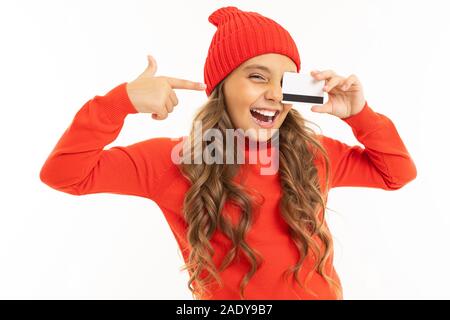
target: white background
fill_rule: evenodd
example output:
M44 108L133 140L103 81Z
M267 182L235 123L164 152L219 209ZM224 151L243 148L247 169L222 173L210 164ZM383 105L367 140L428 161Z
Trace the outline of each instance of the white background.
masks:
M187 286L188 274L179 270L183 263L177 244L161 211L152 201L140 197L109 194L95 194L78 197L53 190L40 181L39 172L45 160L81 106L96 95L103 95L120 83L134 80L147 66L146 54L151 53L158 62L157 75L166 75L203 82L203 68L209 45L216 28L208 20L208 16L219 7L232 4L245 11L255 11L275 20L288 30L298 45L304 73L314 69L332 69L344 77L354 73L362 82L367 101L372 108L393 120L418 169L418 177L398 191L353 187L337 188L330 191L328 206L338 213L328 211L327 218L335 240L335 266L342 281L345 299L449 299L450 278L449 243L450 211L447 204L449 187L448 152L450 134L449 89L450 26L447 20L447 1L126 1L0 1L1 168L0 235L0 299L192 299ZM126 145L156 136L176 137L187 134L195 111L206 99L205 92L176 90L180 103L164 122L152 120L149 114L129 115L117 140L108 146ZM359 144L346 123L331 115L312 113L308 104L299 104L295 106L308 119L317 123L325 134L350 144Z

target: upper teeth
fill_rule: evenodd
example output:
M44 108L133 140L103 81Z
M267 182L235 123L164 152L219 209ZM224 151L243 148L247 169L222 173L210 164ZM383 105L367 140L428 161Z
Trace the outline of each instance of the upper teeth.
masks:
M263 115L273 117L276 113L276 111L273 111L261 109L251 109L251 110L259 113Z

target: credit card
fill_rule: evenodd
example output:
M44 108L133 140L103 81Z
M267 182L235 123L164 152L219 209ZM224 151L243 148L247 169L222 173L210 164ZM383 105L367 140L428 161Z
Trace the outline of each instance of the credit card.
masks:
M282 88L283 98L282 103L292 104L293 103L299 103L322 104L326 103L328 97L327 93L322 90L325 85L325 80L317 80L309 74L303 74L295 72L284 72L283 77L282 84Z

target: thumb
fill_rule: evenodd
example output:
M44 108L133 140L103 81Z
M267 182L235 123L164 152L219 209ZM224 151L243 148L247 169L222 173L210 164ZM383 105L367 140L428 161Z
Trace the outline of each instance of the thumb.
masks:
M310 110L314 112L321 113L330 113L332 112L332 108L331 103L327 103L329 102L326 103L322 105L313 105Z
M152 77L156 73L157 69L157 64L155 59L151 55L147 55L148 65L143 74L144 75Z
M151 117L153 118L151 119L158 120L163 120L167 118L167 116L163 117L165 116L160 116L160 115L156 113L152 113Z

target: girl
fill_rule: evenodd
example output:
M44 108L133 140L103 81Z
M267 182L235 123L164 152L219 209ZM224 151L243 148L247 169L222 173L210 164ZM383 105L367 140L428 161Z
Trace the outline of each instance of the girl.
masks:
M416 168L392 121L388 117L372 110L365 99L361 83L355 74L345 78L330 70L310 73L318 80L325 80L329 100L325 105L311 107L312 111L331 114L345 121L365 148L349 145L315 132L306 126L307 121L290 105L282 103L281 80L284 71L300 72L300 60L297 48L289 33L276 22L257 13L242 11L235 7L223 7L213 12L208 20L218 28L209 49L204 69L204 76L208 100L197 112L193 123L201 125L202 132L214 129L225 137L228 130L244 130L244 163L216 161L188 161L198 148L206 160L226 159L239 153L233 141L243 135L233 135L232 141L199 139L194 124L188 136L178 138L156 137L124 147L118 146L104 150L118 135L128 114L151 113L154 120L165 120L179 102L173 89L203 90L200 84L191 81L155 75L157 67L154 58L148 56L149 66L135 81L122 83L103 96L95 96L80 109L46 161L40 173L40 179L54 189L76 195L105 192L146 197L158 204L169 224L183 255L190 278L188 284L194 299L343 299L341 283L333 265L333 241L324 216L329 189L342 186L358 186L397 190L416 177ZM279 159L279 165L270 174L262 174L263 162L249 163L249 158L266 151L272 160ZM214 157L209 148L214 145Z

